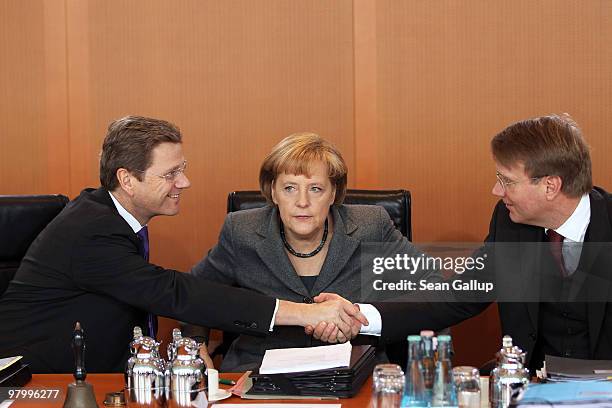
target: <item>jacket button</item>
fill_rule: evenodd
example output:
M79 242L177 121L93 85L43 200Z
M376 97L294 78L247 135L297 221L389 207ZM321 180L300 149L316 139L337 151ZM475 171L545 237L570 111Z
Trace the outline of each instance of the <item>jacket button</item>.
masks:
M304 303L311 304L314 302L312 298L308 297L304 297L303 300Z
M535 341L536 340L536 336L535 333L530 333L529 336L531 339Z
M256 329L258 328L258 324L254 322L253 322L249 324L248 328L252 329Z
M240 321L234 321L234 325L240 326L244 326L244 323Z

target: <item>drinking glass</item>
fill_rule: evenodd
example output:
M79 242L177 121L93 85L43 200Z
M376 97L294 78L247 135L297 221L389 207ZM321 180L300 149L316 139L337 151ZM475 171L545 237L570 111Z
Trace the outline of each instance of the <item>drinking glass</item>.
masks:
M480 408L480 378L478 369L470 366L459 366L454 368L453 369L453 377L457 392L458 404L460 408Z

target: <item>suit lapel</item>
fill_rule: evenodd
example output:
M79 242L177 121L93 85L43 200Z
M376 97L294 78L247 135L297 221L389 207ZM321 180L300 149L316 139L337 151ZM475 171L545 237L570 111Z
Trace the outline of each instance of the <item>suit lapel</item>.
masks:
M609 298L609 293L611 288L609 276L610 272L610 256L609 251L600 251L604 245L609 248L612 237L611 225L604 198L596 191L592 191L590 195L591 217L587 231L578 268L585 276L587 299L594 300L587 303L589 333L591 353L595 350L605 314L606 304L604 300Z
M334 234L325 260L320 273L313 287L313 293L318 294L323 291L334 281L344 268L353 255L359 245L359 241L350 235L358 228L347 216L345 219L336 206L332 206L332 212L334 219Z
M286 254L279 234L280 228L277 209L274 206L269 212L269 216L263 220L257 232L263 238L256 246L256 251L259 257L275 276L294 292L303 296L309 296L309 293L294 269Z

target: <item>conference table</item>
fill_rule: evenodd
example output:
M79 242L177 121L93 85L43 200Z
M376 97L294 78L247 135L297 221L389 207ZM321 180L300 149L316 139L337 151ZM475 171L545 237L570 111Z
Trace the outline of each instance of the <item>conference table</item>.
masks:
M72 375L66 374L34 374L32 380L23 388L38 390L59 390L59 394L56 398L34 399L18 399L9 407L31 407L35 408L62 407L66 393L67 385L74 381ZM215 404L239 403L250 404L266 402L271 403L297 403L320 404L341 403L343 408L363 408L368 406L371 394L372 381L370 377L355 397L349 399L329 400L314 399L296 400L250 400L242 399L236 396L232 396ZM96 398L99 408L105 408L103 402L107 393L116 392L122 390L124 386L124 374L89 374L86 381L93 385ZM236 380L242 375L238 373L221 374L222 378ZM221 388L230 388L222 385Z

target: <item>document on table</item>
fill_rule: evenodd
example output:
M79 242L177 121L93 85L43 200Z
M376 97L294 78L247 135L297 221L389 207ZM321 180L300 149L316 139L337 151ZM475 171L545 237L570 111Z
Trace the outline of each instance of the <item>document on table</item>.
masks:
M14 356L16 357L12 357L4 358L0 359L0 371L1 371L7 368L18 361L22 359L22 356Z
M242 404L239 403L235 404L223 404L222 407L225 408L251 408L255 407L260 408L341 408L341 404L305 404L283 403L276 403L268 404L270 403L256 404Z
M549 381L591 380L607 380L612 374L612 360L589 360L566 358L546 355L545 360L545 366Z
M517 407L534 408L568 407L566 408L588 407L593 408L598 407L602 408L604 407L609 408L612 397L612 382L606 381L568 381L570 382L558 383L530 384L523 393L518 402Z
M316 347L302 348L272 349L266 351L261 366L259 370L260 374L274 374L311 371L342 367L349 367L352 347L349 341L343 344Z

